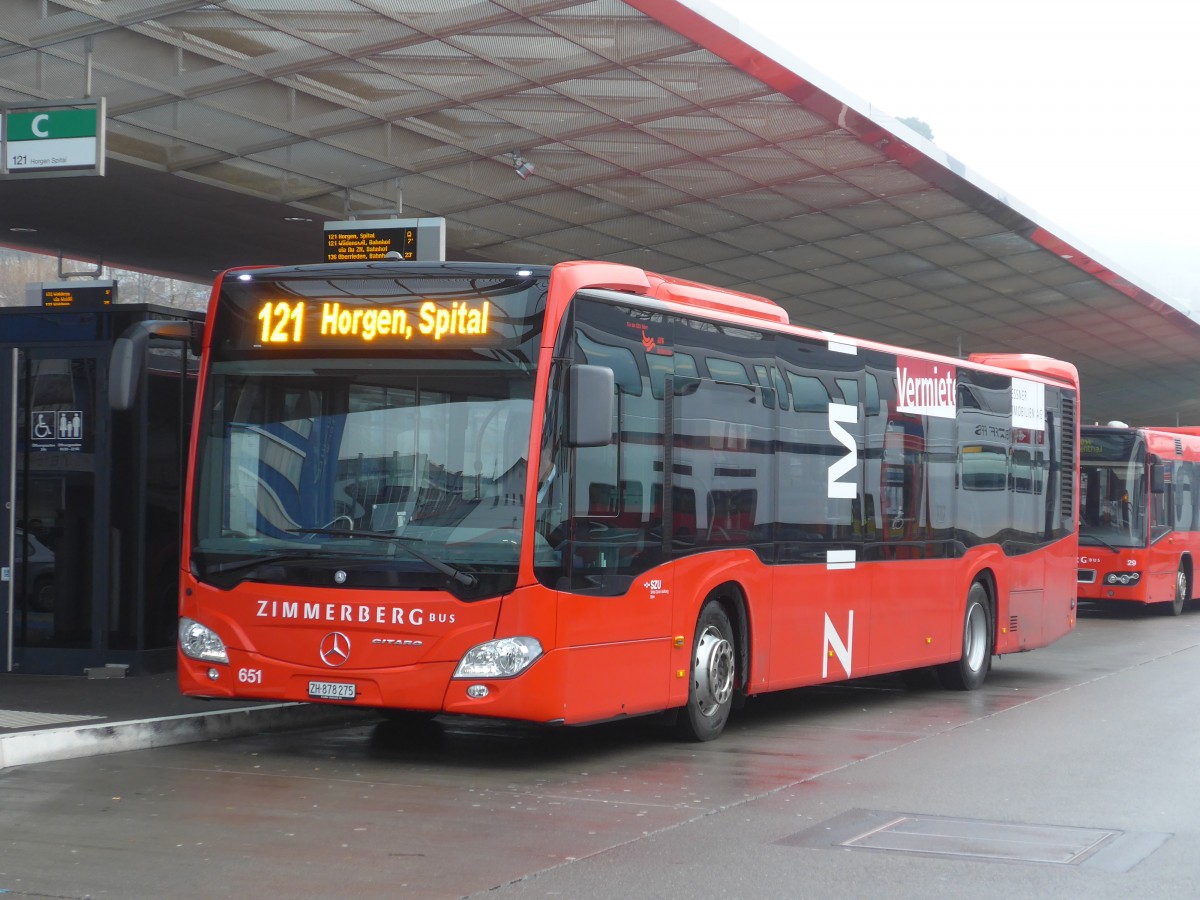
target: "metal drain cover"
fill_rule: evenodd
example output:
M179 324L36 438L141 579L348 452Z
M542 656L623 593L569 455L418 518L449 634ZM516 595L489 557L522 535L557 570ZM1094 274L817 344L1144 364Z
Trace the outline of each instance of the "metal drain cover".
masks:
M945 858L1086 867L1115 872L1127 871L1162 845L1172 835L1159 833L1132 833L1119 830L1006 822L870 810L854 810L781 840L777 844L815 848L884 851Z

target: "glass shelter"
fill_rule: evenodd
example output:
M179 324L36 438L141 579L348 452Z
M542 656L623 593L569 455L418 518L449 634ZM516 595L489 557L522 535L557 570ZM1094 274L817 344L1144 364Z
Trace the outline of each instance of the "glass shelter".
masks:
M0 670L37 674L83 674L87 668L124 663L132 674L169 669L174 663L180 500L195 387L195 359L182 341L154 341L136 404L130 411L112 412L107 393L109 357L113 342L137 321L172 319L204 323L202 313L142 304L119 304L88 310L29 307L0 308Z

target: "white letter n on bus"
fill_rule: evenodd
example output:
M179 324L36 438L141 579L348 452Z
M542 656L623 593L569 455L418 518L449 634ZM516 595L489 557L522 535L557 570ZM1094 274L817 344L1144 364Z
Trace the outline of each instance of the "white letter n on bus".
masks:
M853 623L854 613L851 609L848 614L848 628L847 641L843 642L828 614L824 615L824 636L822 652L823 663L822 672L822 678L828 678L828 662L831 655L836 655L844 670L846 678L851 678L853 637Z

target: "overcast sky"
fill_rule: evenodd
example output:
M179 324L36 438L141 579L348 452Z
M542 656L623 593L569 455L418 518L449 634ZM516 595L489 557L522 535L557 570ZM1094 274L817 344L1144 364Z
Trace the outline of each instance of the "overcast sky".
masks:
M1200 302L1200 62L1200 4L1191 0L904 0L848 0L842 3L795 0L711 0L809 66L891 117L917 117L931 126L937 146L1078 242L1155 292Z

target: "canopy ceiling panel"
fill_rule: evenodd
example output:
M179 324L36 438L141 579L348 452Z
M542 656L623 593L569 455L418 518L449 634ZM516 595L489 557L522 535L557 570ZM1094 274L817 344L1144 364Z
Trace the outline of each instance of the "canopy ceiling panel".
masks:
M703 0L6 0L0 23L0 103L50 102L89 95L107 100L107 177L0 180L0 243L202 280L231 265L317 261L326 219L445 216L449 257L544 263L585 256L618 261L771 297L798 323L948 353L989 350L1053 353L1081 368L1084 417L1200 424L1200 333L1190 303L1157 294L1144 278L1117 269L929 143ZM514 171L517 156L534 167L524 179Z

